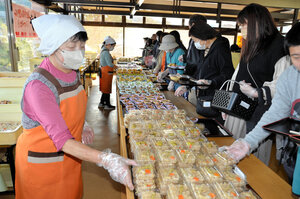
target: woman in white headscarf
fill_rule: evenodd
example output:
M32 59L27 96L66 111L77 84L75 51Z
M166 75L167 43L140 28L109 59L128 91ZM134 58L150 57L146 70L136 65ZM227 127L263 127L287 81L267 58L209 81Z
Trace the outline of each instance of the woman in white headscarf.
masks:
M103 152L93 149L86 145L92 142L94 134L92 129L84 122L85 116L87 99L86 94L80 82L79 76L76 71L81 65L83 61L85 50L85 43L87 39L86 31L74 16L62 15L44 15L33 20L32 23L35 30L41 41L39 49L44 55L48 55L34 72L29 77L24 86L23 97L21 103L23 114L22 118L23 132L18 139L16 150L16 199L45 199L64 198L73 199L82 198L82 192L83 188L82 184L81 165L82 160L95 163L99 166L107 169L113 179L128 186L131 190L133 188L130 171L127 165L135 165L134 161L123 158L116 154L108 152Z
M112 106L110 102L110 95L112 87L113 71L113 70L115 66L113 62L112 55L111 57L110 51L114 50L114 48L116 44L115 40L109 36L105 37L101 50L100 57L100 85L99 89L102 93L101 99L98 108L103 108L103 106L105 110L115 109L115 106Z

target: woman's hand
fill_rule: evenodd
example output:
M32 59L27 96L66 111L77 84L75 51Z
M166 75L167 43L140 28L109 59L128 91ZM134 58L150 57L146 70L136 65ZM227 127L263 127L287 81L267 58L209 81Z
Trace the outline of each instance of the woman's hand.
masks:
M245 157L245 156L250 154L250 150L251 148L249 143L240 138L241 139L236 140L232 145L228 146L224 146L219 149L219 150L223 151L226 150L230 157L231 157L237 162L238 162Z
M93 129L89 126L87 122L86 121L83 128L82 137L82 143L85 144L92 144L94 139L94 133Z
M175 96L180 97L178 96L183 96L183 94L187 92L187 90L186 86L180 86L180 87L176 89L175 94Z
M256 89L251 86L251 83L246 83L244 80L239 82L241 92L248 96L248 97L257 98L258 98L258 93Z
M104 167L109 173L112 179L127 186L130 190L134 189L131 178L131 173L129 167L130 166L137 166L137 163L133 160L128 159L114 153L111 153L109 149L107 152L102 152L98 155L99 159L99 163L96 164L100 167Z

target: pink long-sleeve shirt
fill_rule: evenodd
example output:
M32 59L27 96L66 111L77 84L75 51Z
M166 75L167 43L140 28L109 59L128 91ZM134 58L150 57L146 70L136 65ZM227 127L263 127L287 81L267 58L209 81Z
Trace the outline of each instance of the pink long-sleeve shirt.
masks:
M33 80L26 86L23 98L23 110L26 115L31 119L39 122L45 130L56 147L58 152L61 150L65 142L69 139L74 139L70 132L62 116L59 105L57 104L55 96L51 90L44 84L38 80ZM73 71L67 74L59 70L50 62L49 58L45 58L39 67L43 68L52 74L56 78L69 83L75 81L77 73Z

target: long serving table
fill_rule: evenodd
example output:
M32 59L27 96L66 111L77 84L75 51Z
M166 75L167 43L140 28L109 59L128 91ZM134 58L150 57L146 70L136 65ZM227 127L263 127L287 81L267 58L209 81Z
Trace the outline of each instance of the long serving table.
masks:
M247 177L247 181L248 183L262 199L288 199L293 198L291 190L291 186L268 167L253 155L250 155L238 163L238 167L242 170ZM128 144L126 140L126 129L124 125L123 111L120 102L119 98L119 94L117 91L117 100L118 122L118 128L120 135L120 153L122 156L127 158L129 153L127 149ZM194 106L183 98L181 97L175 97L174 92L166 91L165 90L164 94L167 99L171 100L173 104L177 106L180 109L184 109L189 117L196 117L201 118L201 116L197 114ZM207 139L214 141L220 146L229 145L233 143L234 139L230 137L212 137ZM124 187L121 193L121 199L133 199L135 194L128 189Z

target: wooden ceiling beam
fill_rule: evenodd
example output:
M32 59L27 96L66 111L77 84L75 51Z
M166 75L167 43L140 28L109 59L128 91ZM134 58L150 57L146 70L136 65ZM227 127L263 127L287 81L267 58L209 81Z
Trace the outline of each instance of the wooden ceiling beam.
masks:
M230 4L243 5L247 5L252 3L256 3L267 7L282 8L290 8L294 9L296 8L300 8L300 1L298 0L181 0L184 1L203 2L217 3Z

